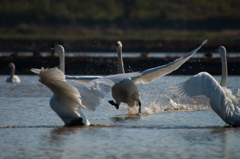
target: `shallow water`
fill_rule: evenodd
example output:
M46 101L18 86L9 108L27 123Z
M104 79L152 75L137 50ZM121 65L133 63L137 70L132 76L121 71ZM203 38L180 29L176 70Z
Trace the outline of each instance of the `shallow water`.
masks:
M126 105L121 105L119 111L109 105L107 101L111 99L110 93L94 113L83 110L88 119L94 126L88 127L84 126L74 127L63 127L63 123L51 109L49 103L52 93L47 87L38 82L38 76L20 76L22 82L18 84L5 83L7 76L0 76L0 135L1 139L0 146L0 158L129 158L231 158L240 158L240 128L233 128L228 126L213 112L209 106L208 100L204 97L186 98L178 98L171 95L168 89L171 85L177 84L188 79L191 76L165 76L147 85L138 84L141 94L142 106L142 115L137 115L137 109L128 110ZM235 93L240 86L240 76L230 76L228 80L228 87ZM79 83L67 81L77 87ZM219 81L221 76L214 76Z

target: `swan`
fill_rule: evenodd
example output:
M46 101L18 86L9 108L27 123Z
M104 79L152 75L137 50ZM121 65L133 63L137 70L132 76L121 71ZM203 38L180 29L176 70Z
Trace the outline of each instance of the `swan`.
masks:
M50 101L50 106L62 120L65 124L66 125L85 125L89 126L90 122L86 118L80 108L86 108L82 103L80 97L81 97L76 87L66 82L65 76L63 72L57 68L46 69L42 68L39 73L39 77L40 77L39 81L43 84L47 86L54 94L51 98Z
M217 113L220 118L228 124L234 126L240 126L240 96L239 89L236 95L233 95L231 90L227 88L227 78L228 76L227 69L226 50L224 46L220 46L218 50L218 54L219 53L221 57L222 67L222 75L220 85L209 73L205 72L201 72L196 75L192 77L188 80L178 85L171 87L170 91L174 94L180 96L187 96L191 97L201 95L203 95L210 99L210 105L213 110Z
M126 103L129 107L133 107L136 105L140 106L139 107L139 113L141 113L141 108L140 93L137 86L131 79L132 78L127 78L113 85L111 92L112 92L112 96L116 102L116 103L112 100L108 101L110 104L116 107L116 109L119 109L119 106L121 102ZM125 73L122 56L122 43L121 41L117 41L116 45L116 49L118 54L118 74L123 74Z
M9 63L9 67L11 68L11 72L10 77L9 76L6 80L6 82L19 83L21 82L20 78L16 75L14 75L15 71L15 67L14 63L10 62L12 63Z
M189 53L183 56L168 64L149 69L142 72L129 73L105 76L66 76L66 79L70 79L78 82L87 84L88 89L85 89L82 84L80 89L78 88L82 96L86 97L85 99L89 98L88 95L93 95L94 93L94 98L100 98L95 100L91 102L87 100L82 99L83 104L90 110L95 110L99 104L110 91L112 91L113 98L117 101L109 101L109 103L114 105L118 109L121 102L126 102L130 108L133 104L139 104L139 112L141 112L140 94L136 86L133 85L141 82L145 84L149 83L167 74L168 74L177 69L196 53L203 45L207 43L207 40L204 40L200 46ZM119 88L125 91L124 93L118 92ZM126 95L130 95L130 99L124 99ZM38 71L37 69L33 69L33 72L37 73ZM100 97L96 94L101 94L101 97ZM93 84L96 83L96 86Z

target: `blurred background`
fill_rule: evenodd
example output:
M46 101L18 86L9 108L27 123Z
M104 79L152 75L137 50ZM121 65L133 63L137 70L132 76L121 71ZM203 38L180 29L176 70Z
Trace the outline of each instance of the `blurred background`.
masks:
M69 1L61 0L0 0L0 74L8 73L9 68L6 66L10 61L17 62L16 72L23 74L29 73L29 67L52 67L57 65L57 58L43 56L42 52L50 54L50 44L60 44L64 46L66 53L66 57L74 52L80 54L72 54L66 61L66 73L94 74L94 68L90 71L91 64L89 64L89 70L82 72L71 72L69 64L73 68L85 67L78 65L79 61L74 61L71 57L74 55L85 56L80 60L96 63L101 67L101 61L106 62L105 67L112 67L114 71L116 64L115 60L109 57L107 58L95 57L87 58L88 53L103 53L102 55L116 51L115 46L117 39L123 42L123 52L134 53L138 53L143 56L139 60L148 58L148 53L165 53L165 59L161 58L154 65L145 63L143 67L140 63L140 67L136 68L131 64L128 65L128 59L125 60L125 67L130 68L129 71L139 71L166 63L175 58L172 53L189 52L199 46L203 40L208 39L208 43L200 50L205 53L211 53L203 59L210 60L214 51L221 45L225 46L228 52L235 53L232 59L239 61L240 43L240 1L238 0L164 0L159 1L151 0L124 0L120 1L114 0L73 0ZM23 57L24 53L30 53L39 59L28 62L29 66L24 67L26 58ZM100 74L107 74L116 72L100 72ZM43 57L45 62L39 62ZM51 63L45 60L56 61ZM239 66L236 61L235 67Z

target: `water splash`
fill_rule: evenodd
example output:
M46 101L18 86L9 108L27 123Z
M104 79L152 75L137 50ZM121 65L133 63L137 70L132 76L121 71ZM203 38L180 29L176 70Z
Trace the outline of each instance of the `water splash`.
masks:
M187 111L195 111L206 110L211 108L207 99L203 97L191 98L183 98L173 99L166 96L163 98L161 102L156 102L156 101L149 103L144 103L144 105L142 108L142 115L146 115L145 116L154 114L167 112L178 111L182 111L180 112ZM128 113L128 115L134 115L139 113L138 110L138 106L136 106L132 108L127 107Z

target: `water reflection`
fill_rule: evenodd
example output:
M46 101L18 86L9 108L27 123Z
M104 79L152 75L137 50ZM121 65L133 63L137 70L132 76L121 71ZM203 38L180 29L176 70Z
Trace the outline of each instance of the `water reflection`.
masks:
M128 120L139 120L141 116L142 115L136 114L134 115L128 115L123 117L123 116L112 117L111 120L115 123L119 123L117 122L122 123L123 123L127 121Z

